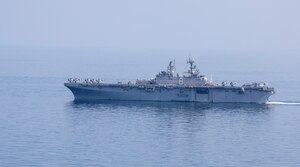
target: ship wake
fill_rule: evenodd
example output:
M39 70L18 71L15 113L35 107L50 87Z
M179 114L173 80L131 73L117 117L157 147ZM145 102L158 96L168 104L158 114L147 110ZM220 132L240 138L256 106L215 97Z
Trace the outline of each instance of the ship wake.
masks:
M267 102L267 104L276 105L297 105L298 106L299 105L300 107L300 102L294 101L269 101L271 102Z

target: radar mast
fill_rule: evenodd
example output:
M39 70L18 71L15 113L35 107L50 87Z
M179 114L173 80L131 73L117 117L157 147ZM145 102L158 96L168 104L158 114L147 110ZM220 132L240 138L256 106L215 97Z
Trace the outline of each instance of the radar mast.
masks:
M190 68L188 72L188 74L189 72L191 76L198 75L199 73L199 69L198 71L196 64L195 66L195 61L193 59L189 58L188 62L187 60L187 65L188 63L190 67L188 68Z

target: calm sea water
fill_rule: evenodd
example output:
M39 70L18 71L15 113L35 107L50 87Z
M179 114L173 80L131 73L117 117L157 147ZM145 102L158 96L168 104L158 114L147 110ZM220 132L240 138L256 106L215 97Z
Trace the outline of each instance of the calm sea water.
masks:
M170 54L165 57L152 57L146 56L138 60L138 56L117 57L118 53L107 57L88 56L84 58L77 55L74 59L62 58L58 54L46 52L46 56L33 52L26 57L23 52L4 52L1 57L0 98L0 166L250 166L300 166L300 84L298 58L294 57L267 57L243 58L239 57L215 58L218 56L196 57L202 70L208 74L212 74L217 82L224 80L234 80L240 82L260 81L264 80L276 88L277 94L271 99L273 104L263 105L176 103L128 102L78 103L74 103L72 93L63 86L66 78L74 76L79 77L89 76L102 77L115 81L125 79L134 80L136 76L146 78L151 77L157 72L164 69L168 62L169 58L176 58L179 66L184 66L185 57Z

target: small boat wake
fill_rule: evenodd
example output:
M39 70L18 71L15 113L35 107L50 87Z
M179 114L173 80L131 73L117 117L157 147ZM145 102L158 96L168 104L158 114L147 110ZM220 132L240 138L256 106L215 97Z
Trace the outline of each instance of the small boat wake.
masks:
M271 102L267 102L266 104L275 105L293 105L300 106L300 102L294 101L296 102L292 101L280 101L274 102L276 101L269 101Z

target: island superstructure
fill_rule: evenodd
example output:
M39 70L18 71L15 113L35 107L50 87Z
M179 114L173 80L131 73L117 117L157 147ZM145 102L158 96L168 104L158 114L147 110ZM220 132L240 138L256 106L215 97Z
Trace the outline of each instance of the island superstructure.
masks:
M270 87L265 82L245 84L239 86L232 82L228 84L225 81L220 84L215 84L211 79L209 80L205 75L201 75L193 59L189 59L187 63L190 69L181 76L176 72L175 61L170 61L166 71L159 72L154 79L146 80L137 80L135 84L130 82L126 83L105 83L100 79L86 79L82 81L76 78L71 78L67 80L70 82L63 84L70 89L73 94L76 101L90 101L113 100L147 101L157 101L161 102L165 101L190 102L217 103L255 103L264 104L268 102L270 96L275 93L274 88Z

